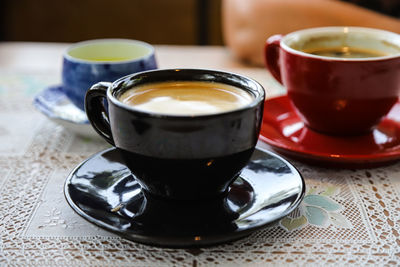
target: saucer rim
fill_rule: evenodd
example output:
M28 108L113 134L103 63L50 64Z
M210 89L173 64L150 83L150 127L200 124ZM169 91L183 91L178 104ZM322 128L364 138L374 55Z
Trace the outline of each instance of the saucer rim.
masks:
M63 92L61 83L56 85L51 85L46 87L35 95L32 102L33 107L51 121L63 127L69 131L78 135L84 137L94 138L98 140L103 140L95 131L92 127L88 120L80 122L76 121L66 118L60 117L54 114L46 103L41 100L40 101L40 97L47 92L51 90L57 90L61 95L63 97L68 101L70 101L67 95ZM70 102L72 106L74 103ZM80 110L77 106L76 108Z
M300 145L293 142L294 146L290 146L285 143L281 143L269 138L265 134L266 130L262 131L264 127L272 128L279 133L280 139L288 139L276 127L268 126L264 115L259 139L272 147L276 152L302 159L308 159L306 160L325 162L351 164L369 164L388 162L394 161L400 158L400 145L390 148L391 151L382 152L370 154L332 154L320 152L314 149L313 150L306 148L304 150L300 149ZM286 101L290 103L290 101L287 95L282 95L266 99L264 105L273 101L277 102ZM297 115L292 107L289 111L294 114L302 124L302 128L306 127L302 121L298 114ZM380 125L386 121L395 122L386 115L378 125ZM325 135L317 133L323 138ZM265 108L263 112L268 112ZM329 138L334 138L334 136L329 136ZM396 151L392 149L398 147ZM395 105L399 105L398 101Z
M156 237L153 235L144 236L140 235L125 234L109 224L107 224L100 220L94 218L82 210L73 200L69 193L68 187L71 179L78 169L82 167L86 163L94 158L106 153L108 153L118 150L114 147L112 147L98 152L90 156L85 160L78 164L68 175L64 183L63 190L64 196L68 204L72 209L76 213L90 223L98 226L107 231L126 239L146 245L170 248L191 248L213 246L229 242L233 242L249 235L286 216L295 210L303 200L306 192L306 186L304 178L300 171L292 164L287 160L273 152L269 151L264 148L256 147L256 149L268 154L280 160L293 171L295 171L301 185L301 192L299 192L297 199L290 204L290 208L281 213L275 218L271 220L267 220L254 226L239 231L235 230L227 234L220 234L206 235L207 238L199 240L189 240L189 236L183 237L174 237L172 243L170 237ZM240 178L248 182L248 180L244 177L239 175ZM261 211L263 209L258 209L254 214ZM239 221L240 217L239 218L232 221ZM255 188L251 185L253 192Z
M62 95L64 97L70 101L69 97L64 93L62 84L58 84L54 85L51 85L46 87L34 96L34 98L32 102L33 106L39 111L51 119L61 120L66 122L70 122L79 125L88 125L90 124L88 120L84 122L79 122L69 119L62 118L53 114L50 110L46 109L48 111L46 111L41 107L48 107L48 105L46 105L41 101L39 97L43 95L44 93L49 91L53 89L58 89L58 90ZM76 108L80 110L80 109L74 105ZM81 110L83 113L84 111ZM71 104L73 104L72 101Z

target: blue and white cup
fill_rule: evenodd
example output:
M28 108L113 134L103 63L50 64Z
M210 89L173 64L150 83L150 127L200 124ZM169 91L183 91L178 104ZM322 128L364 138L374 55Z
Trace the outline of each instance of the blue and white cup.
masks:
M102 81L114 81L126 75L147 70L156 69L157 67L154 48L149 44L141 41L125 39L96 39L77 43L69 47L65 52L63 58L62 85L64 91L68 98L80 109L84 110L84 100L86 92L93 84Z

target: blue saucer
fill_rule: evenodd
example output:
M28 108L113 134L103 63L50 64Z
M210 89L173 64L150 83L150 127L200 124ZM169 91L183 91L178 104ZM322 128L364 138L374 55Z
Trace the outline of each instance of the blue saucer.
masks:
M42 91L35 96L33 103L34 107L48 117L49 119L71 131L79 135L90 137L98 137L97 133L93 129L90 124L84 111L75 106L64 93L61 85L57 85L55 86L51 86Z

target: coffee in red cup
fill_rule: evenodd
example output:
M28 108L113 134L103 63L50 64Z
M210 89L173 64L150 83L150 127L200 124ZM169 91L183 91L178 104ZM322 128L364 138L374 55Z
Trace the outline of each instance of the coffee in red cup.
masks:
M376 29L356 27L325 27L301 30L285 35L276 35L268 38L265 48L266 66L273 76L286 87L288 96L307 127L319 132L334 135L356 135L370 132L390 110L398 100L400 88L400 35L395 33Z

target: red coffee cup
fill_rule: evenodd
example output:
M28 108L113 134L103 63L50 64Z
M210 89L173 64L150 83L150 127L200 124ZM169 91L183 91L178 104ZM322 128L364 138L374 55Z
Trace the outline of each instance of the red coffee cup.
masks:
M267 41L265 47L265 54L266 66L273 76L286 87L288 95L295 109L308 127L319 132L335 135L355 135L367 133L373 129L390 110L398 100L400 85L400 34L375 29L355 27L325 27L308 29L297 31L284 36L280 35L271 36Z

